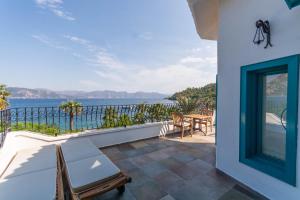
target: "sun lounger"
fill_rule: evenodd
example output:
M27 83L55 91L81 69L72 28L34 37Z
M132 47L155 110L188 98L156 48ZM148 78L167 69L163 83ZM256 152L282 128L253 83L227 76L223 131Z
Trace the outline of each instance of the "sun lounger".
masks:
M105 155L99 150L88 140L83 140L81 141L69 141L60 145L59 151L59 155L62 166L62 170L70 191L73 199L83 199L92 197L104 193L113 189L118 189L122 193L125 189L125 184L132 180L120 171L118 167L113 164L106 155ZM98 150L96 154L95 148Z
M15 199L29 200L38 199L48 200L59 199L59 200L63 199L63 192L60 188L61 182L61 174L58 169L60 169L59 164L56 158L56 152L57 150L55 145L49 145L51 146L38 147L38 148L23 150L17 153L16 155L2 176L0 182L0 199L14 200Z
M82 139L78 140L71 140L61 144L61 149L64 156L64 160L67 162L77 161L83 159L90 157L96 156L100 154L104 154L88 139Z
M37 172L27 174L7 179L0 180L0 199L7 200L37 200L41 199L46 200L51 200L56 199L56 168L51 168L53 169L44 170Z
M52 168L56 168L56 146L54 145L51 145L47 146L30 149L26 149L21 151L17 153L7 169L6 169L4 174L3 174L2 178L11 178L17 176L43 170Z

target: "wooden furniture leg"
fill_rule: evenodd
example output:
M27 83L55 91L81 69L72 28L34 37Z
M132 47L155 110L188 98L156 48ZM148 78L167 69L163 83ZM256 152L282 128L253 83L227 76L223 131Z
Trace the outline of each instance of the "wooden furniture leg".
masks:
M195 125L194 120L193 118L191 121L190 134L192 138L194 131L194 123Z

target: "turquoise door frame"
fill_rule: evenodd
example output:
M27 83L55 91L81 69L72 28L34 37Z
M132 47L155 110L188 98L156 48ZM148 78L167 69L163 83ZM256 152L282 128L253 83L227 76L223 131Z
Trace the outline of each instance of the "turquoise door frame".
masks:
M289 8L292 9L292 8L300 5L300 0L285 0Z

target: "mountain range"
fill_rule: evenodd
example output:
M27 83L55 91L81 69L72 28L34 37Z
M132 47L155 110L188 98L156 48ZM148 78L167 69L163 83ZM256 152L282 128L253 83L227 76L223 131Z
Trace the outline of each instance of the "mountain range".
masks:
M45 89L34 89L15 87L8 87L7 89L11 94L10 98L45 99L123 99L135 99L142 98L140 99L146 98L144 99L154 98L152 99L161 98L166 98L168 95L155 92L133 92L133 93L122 91L112 91L108 90L100 91L92 91L88 92L82 91L56 91Z

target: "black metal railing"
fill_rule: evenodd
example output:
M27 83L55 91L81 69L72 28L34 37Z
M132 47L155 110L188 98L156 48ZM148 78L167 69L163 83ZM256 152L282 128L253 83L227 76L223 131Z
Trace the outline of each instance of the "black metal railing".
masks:
M9 131L11 126L10 109L6 109L8 110L1 110L0 113L0 149L3 146L4 142L5 139L7 134Z
M66 108L56 107L31 107L11 108L1 112L1 133L3 142L8 131L9 130L26 130L43 133L56 136L60 134L67 133L78 132L86 130L95 129L128 126L136 124L141 124L149 122L155 122L164 121L170 119L171 113L177 109L177 104L134 104L132 105L109 105L87 106L70 107Z

